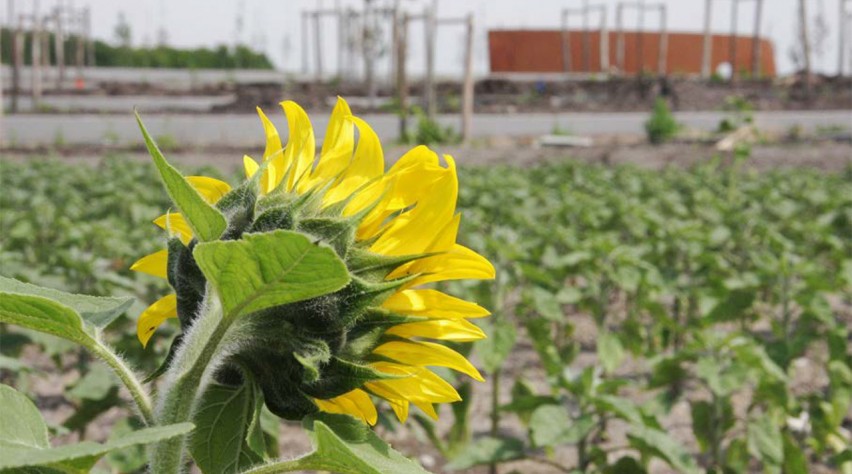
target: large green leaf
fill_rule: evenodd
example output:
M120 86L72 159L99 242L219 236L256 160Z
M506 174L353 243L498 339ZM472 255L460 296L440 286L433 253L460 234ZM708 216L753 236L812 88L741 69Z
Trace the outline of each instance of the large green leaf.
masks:
M763 414L755 420L748 423L747 429L748 449L751 454L766 464L774 466L780 466L784 461L784 441L783 436L777 425L769 414Z
M351 280L346 267L331 248L311 241L306 235L297 232L278 230L273 232L258 234L246 234L242 240L209 242L197 245L194 251L195 258L202 271L219 293L226 316L233 317L272 307L320 296L341 289Z
M511 351L514 346L516 339L516 331L513 324L501 317L492 324L484 323L483 327L488 337L477 344L476 349L482 361L486 372L493 373L497 371Z
M427 472L415 462L403 456L375 435L367 426L351 417L344 415L334 415L321 413L306 418L303 423L315 447L315 451L308 455L295 461L302 470L324 470L342 474L383 474L387 473L402 474L421 474Z
M629 432L628 437L631 445L645 455L653 455L660 458L665 461L678 472L686 474L701 474L701 470L692 456L685 448L663 431L651 428L634 426Z
M47 426L33 403L24 395L5 385L0 385L0 448L3 454L0 458L0 470L30 467L52 467L69 473L88 472L100 458L108 452L133 446L147 444L189 433L194 426L190 423L184 423L143 429L103 444L91 442L84 442L51 448L47 436Z
M84 327L80 315L68 307L41 296L39 296L0 292L0 322L13 324L73 341L87 346L94 342L91 336Z
M495 463L506 462L523 458L525 454L524 443L518 439L510 438L483 437L476 440L468 445L455 457L445 466L450 469L457 470L467 469L474 466Z
M215 384L207 388L193 418L196 428L189 446L192 457L205 474L237 473L264 460L247 446L247 436L256 408L256 394L252 383L245 383L238 387L233 387Z
M0 292L39 296L52 300L68 307L79 313L83 320L95 327L102 329L108 325L125 311L134 302L132 297L100 297L68 293L53 289L38 286L5 277L0 276Z
M174 203L180 210L198 240L203 241L209 241L218 239L227 227L227 221L220 211L208 203L182 175L178 170L168 163L145 127L137 112L136 119L141 130L149 152L153 159L168 193Z
M620 366L624 358L624 349L620 340L616 334L606 330L599 334L597 344L597 349L598 357L606 372L611 373Z
M538 447L553 446L564 444L575 444L585 437L595 427L595 420L591 415L582 416L573 420L564 406L551 404L538 407L533 413L530 420L530 426L532 433L532 439Z

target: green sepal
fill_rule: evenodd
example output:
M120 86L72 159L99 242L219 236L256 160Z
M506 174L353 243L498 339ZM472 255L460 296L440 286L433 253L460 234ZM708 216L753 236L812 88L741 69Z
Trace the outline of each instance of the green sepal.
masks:
M293 355L296 360L304 369L302 381L308 383L317 381L321 376L323 366L331 360L331 352L327 343L320 339L307 340L297 349L293 351Z
M172 238L167 243L168 252L167 275L169 283L175 291L177 298L177 313L182 330L187 329L197 315L206 292L206 279L193 258L193 251L197 243L194 239L186 247L178 238Z
M362 387L365 383L373 381L400 378L400 376L380 372L369 366L355 363L336 357L332 357L328 364L323 367L321 377L316 381L304 384L302 388L305 393L315 398L326 399L337 397L357 388Z
M365 248L358 246L351 247L346 256L346 262L348 267L352 273L370 281L383 281L385 277L398 267L416 260L436 255L436 253L428 253L398 256L386 256L371 252Z
M169 369L170 365L176 354L178 348L180 347L184 334L179 334L173 339L168 352L165 358L158 368L156 369L144 379L142 381L143 385L149 383L157 379Z
M295 217L291 208L286 206L280 206L267 209L260 213L250 227L248 231L253 233L268 232L279 229L286 230L291 230L295 228Z
M216 207L219 209L227 216L228 226L221 238L223 240L229 240L238 239L251 226L255 216L255 207L257 200L258 192L258 183L254 180L248 180L230 191L217 202Z
M340 257L345 259L349 249L354 243L359 221L351 218L342 218L321 217L317 218L309 218L298 221L297 230L310 234L334 248L337 253Z
M227 225L225 217L214 207L207 203L194 187L190 184L178 170L168 163L143 124L140 116L136 112L136 120L141 130L147 147L168 193L172 200L180 210L183 216L197 238L202 241L210 241L218 239L226 229Z
M380 342L384 334L389 328L401 324L425 321L430 318L400 315L380 308L369 308L347 334L347 344L340 350L340 355L345 358L359 360L365 359Z
M297 420L318 410L317 406L300 390L303 368L290 354L289 357L269 349L258 349L253 351L250 358L247 354L237 354L234 358L235 362L254 377L261 389L267 406L272 413L282 418L290 420Z

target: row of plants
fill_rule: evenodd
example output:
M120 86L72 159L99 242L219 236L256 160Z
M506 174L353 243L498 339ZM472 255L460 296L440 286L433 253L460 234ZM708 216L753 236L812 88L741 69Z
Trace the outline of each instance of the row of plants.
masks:
M806 170L779 170L758 175L745 169L742 156L730 167L714 161L693 169L644 170L627 167L610 168L565 162L526 169L503 166L463 169L460 173L461 242L489 257L497 268L497 280L481 283L445 283L440 286L492 309L492 318L476 321L490 337L472 348L469 343L450 343L459 353L472 353L491 384L488 432L475 431L471 381L453 381L463 400L440 413L454 421L449 431L416 414L413 422L448 460L447 469L465 469L484 464L505 473L500 464L527 461L561 472L645 472L661 462L678 472L852 472L850 401L852 397L852 356L849 349L852 285L852 173L828 175ZM157 250L157 232L149 218L170 205L150 165L113 157L90 169L37 159L3 163L0 226L4 229L0 256L3 275L77 293L125 295L152 302L165 286L127 271L138 255ZM28 365L21 355L30 346L50 356L58 371L75 368L81 375L63 392L78 414L49 429L53 433L80 432L113 406L127 404L118 394L119 383L76 348L35 332L3 326L0 340L2 379L25 393L45 368ZM174 327L143 350L130 329L144 306L135 303L111 324L107 341L151 374L165 357ZM108 455L105 462L115 471L128 472L144 468L143 448L136 446ZM532 350L541 369L530 374L504 368L511 354ZM671 435L673 413L687 406L689 436ZM277 455L276 420L264 415L266 446ZM575 329L582 320L593 321L592 343ZM381 414L379 424L396 430L396 422ZM128 431L140 424L132 419L116 429ZM500 397L500 386L512 386L510 398Z

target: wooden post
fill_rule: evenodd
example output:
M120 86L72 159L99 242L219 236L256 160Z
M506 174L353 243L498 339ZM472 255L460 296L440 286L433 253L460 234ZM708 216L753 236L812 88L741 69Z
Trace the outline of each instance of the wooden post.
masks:
M658 59L658 74L661 76L667 76L667 62L668 42L667 19L667 8L665 4L659 4L661 19Z
M645 9L644 0L639 0L639 6L637 30L637 43L636 43L638 66L637 71L637 75L640 76L644 74L644 19Z
M42 96L42 85L41 81L42 65L41 49L42 43L41 39L42 27L42 22L38 14L38 4L37 0L34 4L33 24L34 28L31 37L31 77L32 83L31 87L32 99L34 108L37 108Z
M90 8L87 6L84 10L86 53L86 65L89 67L96 67L96 62L94 44L92 33L91 12Z
M401 23L394 28L396 34L395 38L397 58L396 59L396 83L399 105L399 136L401 140L407 138L408 104L408 84L406 72L407 35L409 18L407 13L403 13L400 18L398 15L394 20Z
M347 23L343 17L344 14L341 8L339 0L336 0L335 5L335 13L337 20L337 37L338 41L337 58L337 76L339 80L344 80L344 63L346 44L346 39L348 35L346 28Z
M572 66L571 50L570 45L570 33L568 29L568 12L563 9L561 17L561 49L563 57L563 71L567 73L571 72Z
M617 33L616 57L616 61L619 74L624 75L625 73L625 36L623 26L623 4L618 4L616 8L616 16L615 25Z
M377 93L375 79L375 37L376 33L372 0L365 0L363 20L363 45L365 72L365 83L367 91L368 103L370 107L374 107Z
M4 87L3 86L2 81L0 81L0 147L6 147L5 136L5 105L3 91ZM2 35L0 35L0 57L2 57ZM13 18L10 15L9 19L10 25L13 21Z
M607 21L607 13L606 6L602 6L600 10L602 15L600 33L600 57L601 71L607 74L610 72L609 53L609 35Z
M308 32L309 18L309 12L303 11L301 13L301 34L302 38L301 45L302 53L301 57L302 63L302 73L306 78L309 73L309 54L308 50L309 42Z
M800 37L802 49L804 65L805 85L806 94L810 95L811 81L810 45L807 24L808 20L805 0L799 0Z
M435 80L434 62L436 33L436 18L437 0L433 0L432 4L426 7L424 26L426 46L425 52L426 58L426 68L424 84L424 99L426 112L429 117L434 117L436 113Z
M568 11L563 10L561 17L561 47L563 58L563 71L566 73L570 73L572 69L572 59L570 37L570 33L568 29Z
M21 91L21 72L23 67L24 57L24 44L25 40L23 30L23 15L19 15L17 27L14 33L12 46L13 52L12 85L11 112L18 113L18 102Z
M704 30L702 54L702 63L701 76L707 80L712 74L711 68L712 54L712 36L711 29L712 7L712 0L705 0L704 26Z
M756 0L755 11L755 17L754 30L752 42L752 75L754 80L760 79L762 73L761 68L761 53L760 34L763 9L763 0Z
M323 54L321 41L322 37L321 28L321 19L320 12L316 11L313 13L314 47L315 52L316 78L317 82L322 82L323 76L323 69L322 58Z
M474 17L471 12L467 18L467 28L464 79L463 81L462 100L462 139L464 143L468 143L472 137L472 124L474 109L474 86L473 65L474 59L473 55L474 37Z
M590 13L589 9L588 0L584 0L582 12L583 25L582 23L583 33L582 39L583 45L583 51L582 55L583 67L583 72L590 72L590 47L589 14Z
M54 36L56 56L57 76L56 88L61 91L64 86L65 76L64 34L63 29L63 12L62 7L56 7L54 11L54 19L55 23Z
M846 10L846 0L838 0L839 6L838 46L838 71L837 73L838 77L844 76L846 61L846 53L849 47L846 43L846 30L848 26L848 20Z
M732 9L731 12L731 31L729 39L729 62L731 66L731 76L730 81L734 82L738 74L737 63L737 27L738 5L738 0L731 0Z
M77 80L83 80L83 70L85 58L85 20L82 15L82 13L76 13L76 20L77 32L75 58L77 73Z

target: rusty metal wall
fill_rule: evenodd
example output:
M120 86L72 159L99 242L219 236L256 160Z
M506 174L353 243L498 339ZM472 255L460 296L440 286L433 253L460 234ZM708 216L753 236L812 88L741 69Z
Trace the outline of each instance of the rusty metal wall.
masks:
M492 73L549 73L565 71L562 46L562 33L558 30L490 30L489 35L489 48L490 68ZM701 72L703 33L668 33L667 74L697 74ZM624 34L625 74L636 74L641 66L644 71L654 74L657 70L660 39L658 34L650 32L641 33L630 31ZM583 48L584 32L571 30L569 34L572 72L602 72L600 61L600 31L589 32L590 53L588 68L584 67ZM752 37L736 36L736 71L751 73L752 67ZM715 70L720 64L728 62L731 37L727 35L712 35L712 44L711 70ZM761 73L768 78L776 75L773 45L769 40L761 39ZM618 36L616 32L609 32L609 61L611 69L617 67L617 46Z

